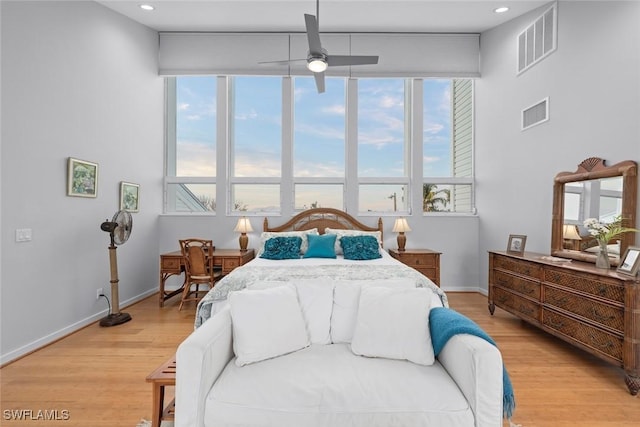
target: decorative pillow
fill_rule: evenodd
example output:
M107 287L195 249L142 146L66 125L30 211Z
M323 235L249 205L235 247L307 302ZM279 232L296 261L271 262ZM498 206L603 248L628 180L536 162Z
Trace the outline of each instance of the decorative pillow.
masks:
M291 236L287 237L281 236L273 237L267 240L264 244L264 250L260 256L262 258L275 260L290 259L296 259L300 257L302 238L298 236Z
M336 258L335 245L336 235L328 234L323 235L308 235L308 248L302 258Z
M381 287L364 287L361 291L356 324L351 345L354 354L371 357L379 357L393 359L408 360L419 365L432 365L435 360L429 329L429 318L431 291L425 288L403 289L396 289Z
M286 237L297 236L302 239L301 248L301 253L305 252L308 246L307 235L312 234L319 235L317 227L309 230L299 231L275 232L262 232L261 236L260 245L257 252L257 257L260 257L264 250L264 246L267 240L274 237Z
M233 342L233 349L236 356L235 365L241 366L286 354L305 348L310 344L295 287L291 285L285 285L262 290L244 290L230 293L229 298L230 311L232 320Z
M332 281L320 278L315 279L297 279L294 281L271 281L261 280L248 285L248 289L252 290L273 288L279 286L289 286L293 283L296 288L300 307L302 311L311 344L331 344L330 328L333 303L334 285Z
M337 281L334 288L333 303L330 325L331 341L334 343L351 343L356 323L361 288L366 287L380 286L379 287L411 289L416 287L416 282L405 278L399 278L395 279L359 280L351 280Z
M375 237L367 235L362 235L360 236L344 236L340 239L340 243L345 259L352 260L370 260L380 258L382 257L379 248L379 244Z
M338 255L342 254L342 248L340 244L341 238L344 236L358 236L367 235L375 237L381 248L382 244L381 240L382 236L380 231L367 231L355 230L339 229L325 228L325 234L334 234L338 237L336 239L335 250Z

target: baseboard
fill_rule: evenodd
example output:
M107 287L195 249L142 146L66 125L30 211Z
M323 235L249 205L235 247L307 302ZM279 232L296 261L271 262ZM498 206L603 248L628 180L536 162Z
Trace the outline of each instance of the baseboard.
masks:
M83 328L88 326L104 317L108 314L108 310L106 309L93 315L81 320L61 329L29 343L19 348L0 355L0 367L4 366L57 341ZM124 308L140 301L158 292L156 287L136 296L120 303L120 308Z
M442 289L446 292L444 293L453 292L476 292L486 296L488 296L488 293L486 289L478 287L457 287L453 286L455 287L445 287Z

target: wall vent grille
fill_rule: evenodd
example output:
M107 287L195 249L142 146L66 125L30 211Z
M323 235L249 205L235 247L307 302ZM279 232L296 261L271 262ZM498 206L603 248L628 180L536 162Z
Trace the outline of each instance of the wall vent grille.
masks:
M536 125L540 124L549 120L549 99L548 97L529 107L522 110L522 130L525 130Z
M557 45L557 9L555 3L541 15L534 22L518 35L517 45L518 49L517 55L518 59L518 74L523 72L535 64L543 59L555 50Z

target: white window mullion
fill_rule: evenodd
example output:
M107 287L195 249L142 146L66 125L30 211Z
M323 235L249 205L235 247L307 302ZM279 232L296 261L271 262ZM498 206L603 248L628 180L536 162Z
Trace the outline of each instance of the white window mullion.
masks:
M292 215L295 209L294 202L293 167L293 79L290 77L284 77L282 87L282 150L280 202L282 215L286 217Z
M358 181L358 111L358 94L357 79L348 78L347 81L346 124L346 139L345 150L346 180L344 188L344 194L345 208L347 212L354 214L358 212L358 202L359 198Z

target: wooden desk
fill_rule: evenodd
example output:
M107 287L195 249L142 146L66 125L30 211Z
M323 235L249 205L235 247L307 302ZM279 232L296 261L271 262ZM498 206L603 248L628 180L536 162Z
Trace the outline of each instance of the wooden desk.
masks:
M165 289L166 280L173 275L179 275L183 273L185 266L181 251L175 251L166 253L160 255L160 281L159 304L162 308L165 301L173 296L181 294L184 287L184 282L179 289L167 291ZM243 252L238 249L215 249L212 255L214 259L214 265L221 268L223 276L229 273L234 269L249 262L256 256L253 248Z

